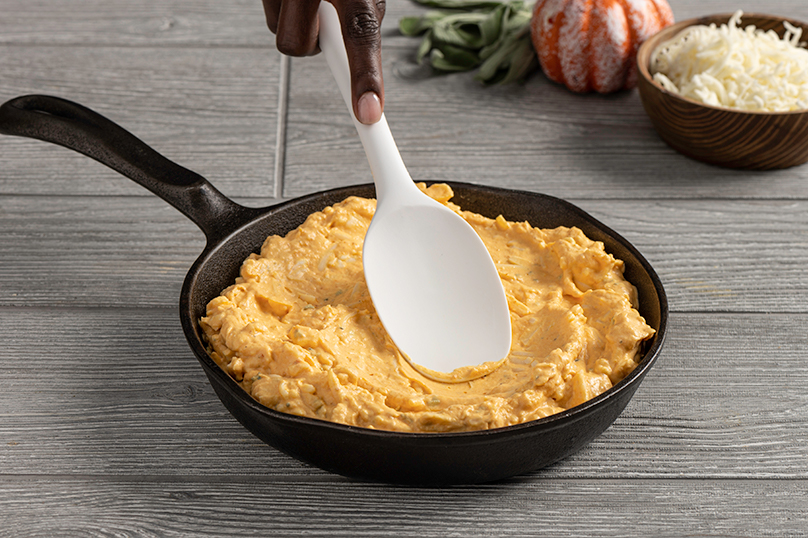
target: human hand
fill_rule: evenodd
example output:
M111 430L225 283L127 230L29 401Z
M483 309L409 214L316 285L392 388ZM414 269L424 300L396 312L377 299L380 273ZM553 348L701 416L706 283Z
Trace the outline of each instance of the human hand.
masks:
M339 16L351 73L352 103L355 116L362 124L372 124L379 120L383 111L384 95L381 61L381 24L385 11L385 0L329 0L334 6ZM308 56L316 54L320 51L318 44L319 23L317 14L320 0L262 0L269 29L276 35L276 45L279 52L291 56Z

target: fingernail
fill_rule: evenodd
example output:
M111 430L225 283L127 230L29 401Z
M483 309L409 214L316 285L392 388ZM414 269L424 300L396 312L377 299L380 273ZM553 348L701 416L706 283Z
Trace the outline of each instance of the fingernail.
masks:
M371 124L375 123L381 119L382 112L381 103L379 97L375 92L370 91L363 94L358 101L356 114L358 122L365 124Z

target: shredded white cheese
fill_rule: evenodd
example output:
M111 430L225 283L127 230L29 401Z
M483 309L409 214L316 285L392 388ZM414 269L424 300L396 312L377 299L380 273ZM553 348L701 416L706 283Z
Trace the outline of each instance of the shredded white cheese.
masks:
M786 32L782 40L773 30L763 32L752 25L740 29L741 11L737 11L726 24L705 26L699 25L688 27L671 40L661 44L651 54L651 65L654 80L668 90L705 104L754 111L781 112L808 108L808 51L800 41L802 30L784 21Z

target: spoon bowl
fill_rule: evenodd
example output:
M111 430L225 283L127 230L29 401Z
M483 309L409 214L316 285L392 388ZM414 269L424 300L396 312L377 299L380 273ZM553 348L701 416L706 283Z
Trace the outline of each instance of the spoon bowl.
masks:
M427 376L440 381L459 382L479 377L495 369L509 353L511 331L507 305L502 288L487 282L500 283L494 264L475 261L490 255L476 233L468 233L468 224L449 208L419 193L413 205L380 205L365 238L363 260L366 281L374 303L394 306L377 310L385 328L414 368ZM451 376L440 374L454 372Z
M363 244L363 261L365 278L374 306L385 329L406 359L422 373L448 381L465 381L483 375L497 366L509 353L511 342L510 314L504 290L495 265L483 242L470 225L451 209L437 202L419 190L406 169L384 116L376 124L364 125L355 118L351 102L350 73L337 11L329 2L320 2L320 46L345 101L365 150L376 186L377 209Z

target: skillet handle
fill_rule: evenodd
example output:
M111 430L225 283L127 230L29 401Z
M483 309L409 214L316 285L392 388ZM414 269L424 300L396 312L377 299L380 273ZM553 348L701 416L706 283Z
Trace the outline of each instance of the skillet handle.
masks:
M56 97L41 95L28 95L15 98L0 106L0 133L38 139L66 147L92 158L140 184L167 202L193 221L205 234L209 244L220 240L256 215L260 211L236 204L216 189L203 177L169 160L114 122L79 104Z

